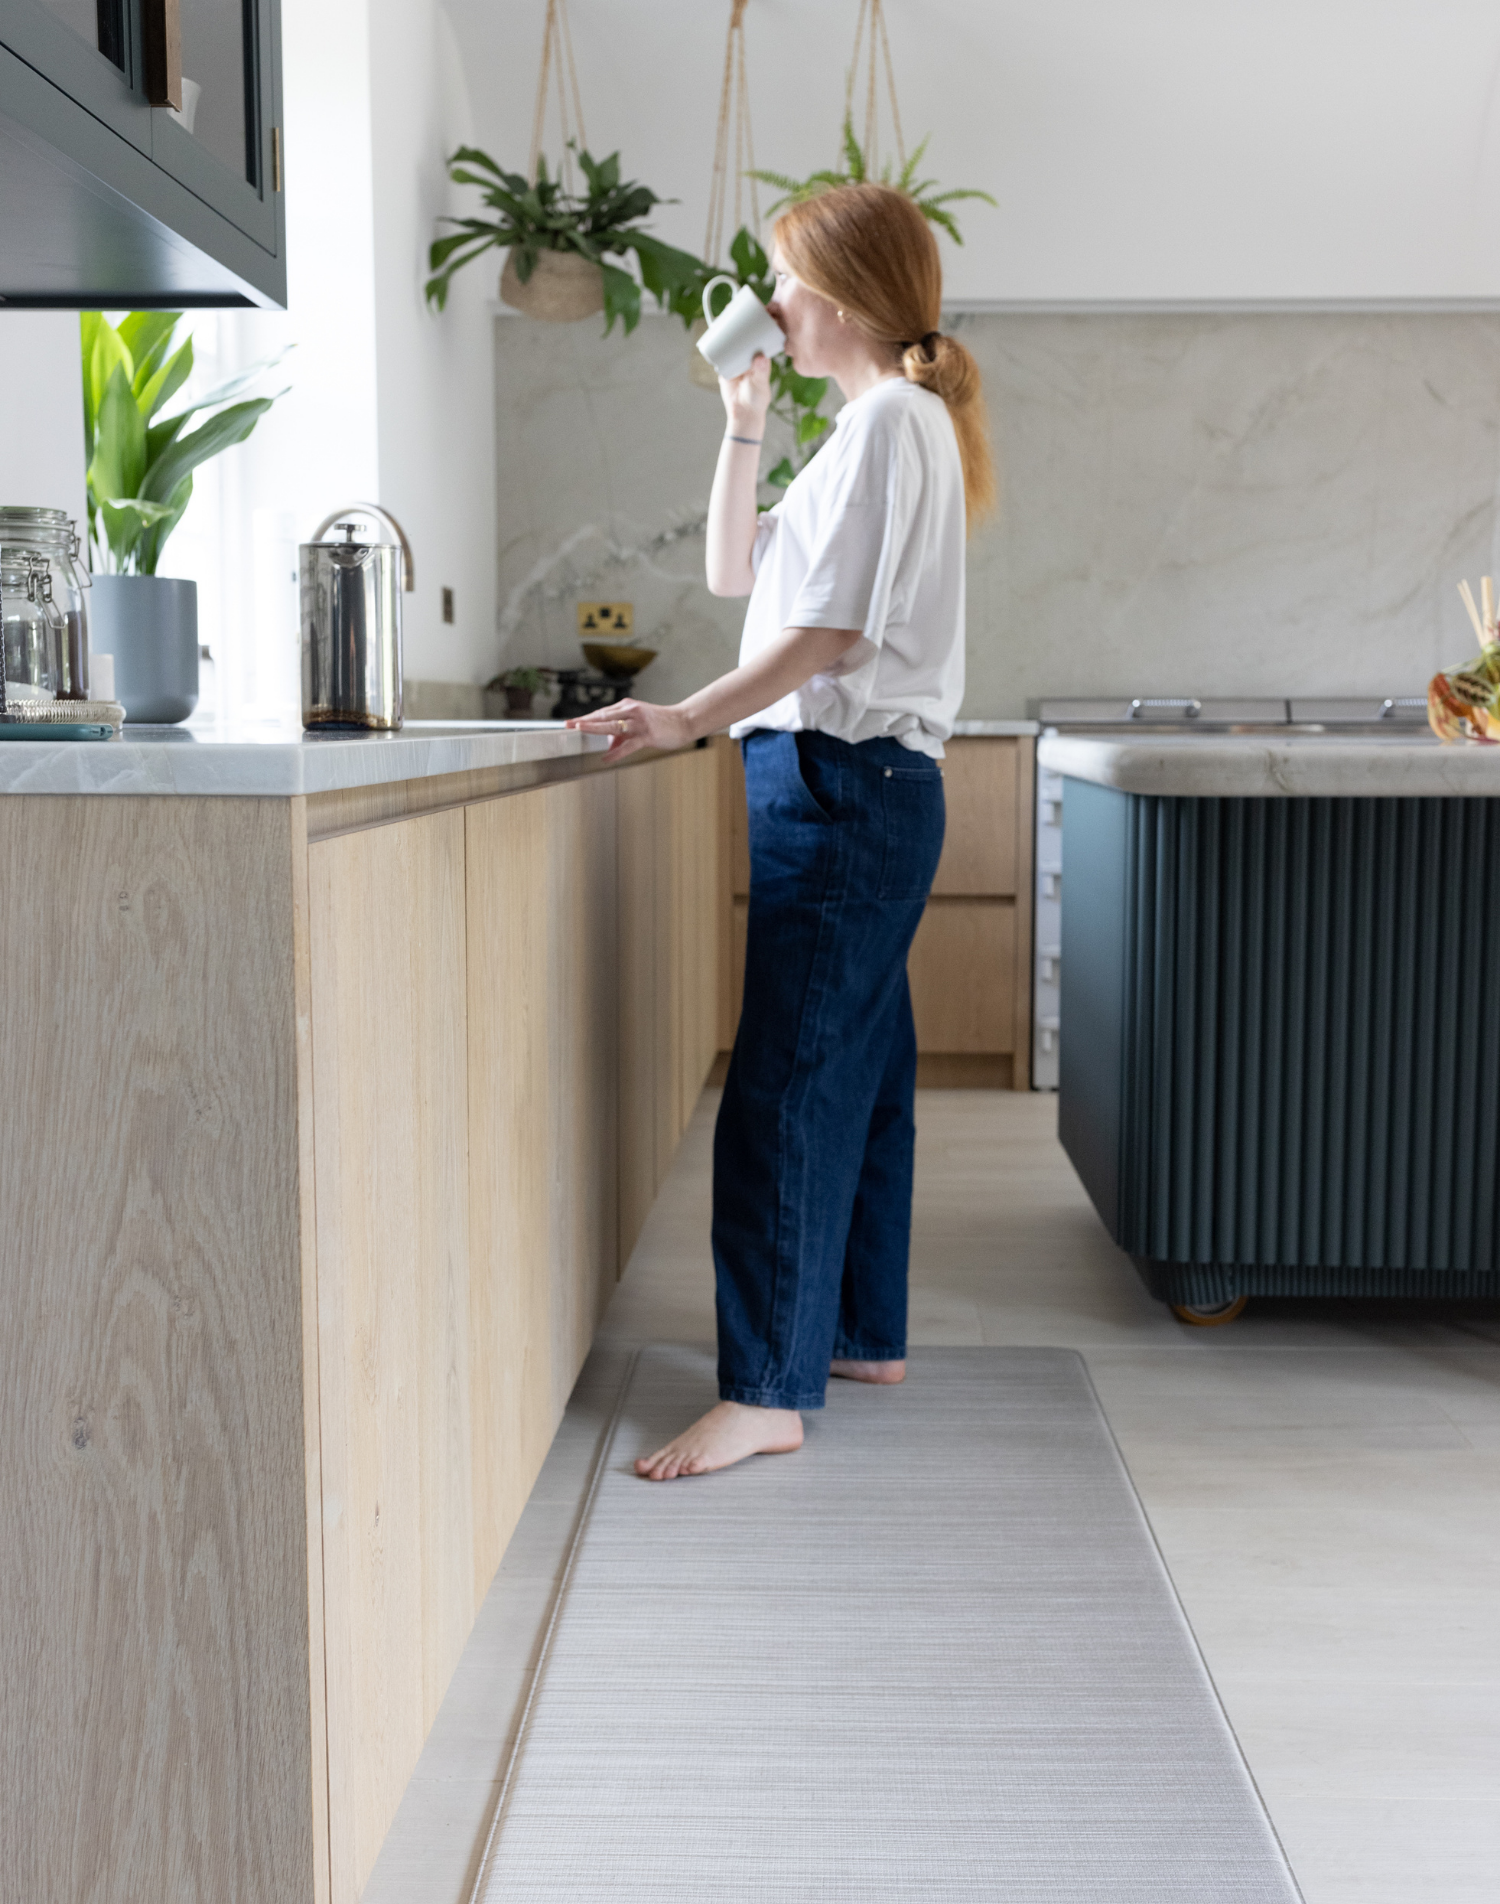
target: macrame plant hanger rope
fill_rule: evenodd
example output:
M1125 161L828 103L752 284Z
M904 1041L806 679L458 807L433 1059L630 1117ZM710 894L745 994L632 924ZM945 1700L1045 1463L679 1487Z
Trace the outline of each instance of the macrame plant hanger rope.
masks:
M748 0L733 0L727 38L704 255L709 264L721 263L726 221L731 150L734 180L734 219L731 234L743 225L743 193L748 183L752 228L759 231L760 217L756 181L746 176L755 169L746 69L743 22Z
M562 142L559 175L567 193L574 191L568 141L575 136L580 150L588 149L565 0L547 0L545 31L534 118L528 177L533 184L537 180L544 126L549 78L554 70Z
M897 100L893 66L883 9L883 0L860 0L853 55L846 80L845 120L853 125L855 91L863 52L867 60L864 132L862 142L867 178L878 178L878 65L883 63L894 137L899 165L904 169L907 159ZM842 169L844 157L841 149L838 165Z

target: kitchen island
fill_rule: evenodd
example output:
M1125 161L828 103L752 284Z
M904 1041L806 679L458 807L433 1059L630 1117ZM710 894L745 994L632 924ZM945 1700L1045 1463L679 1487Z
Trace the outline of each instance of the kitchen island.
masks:
M1203 1313L1254 1294L1500 1294L1500 1018L1490 1006L1500 955L1500 748L1444 747L1430 736L1308 733L1123 738L1052 736L1039 741L1038 763L1065 778L1060 1136L1103 1221L1156 1295Z
M119 1904L161 1899L356 1903L606 1303L716 1053L716 761L706 749L604 771L581 737L543 724L409 725L399 737L133 729L105 744L0 743L3 1306L0 1317L0 1897Z

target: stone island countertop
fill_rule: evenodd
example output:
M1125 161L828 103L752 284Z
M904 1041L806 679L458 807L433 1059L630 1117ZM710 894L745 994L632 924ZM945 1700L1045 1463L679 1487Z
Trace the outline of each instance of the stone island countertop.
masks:
M1158 735L1116 739L1094 735L1045 735L1038 743L1038 764L1050 772L1135 794L1191 798L1324 798L1483 797L1500 795L1500 747L1440 743L1435 736L1420 734L1345 736L1309 732L1285 734Z

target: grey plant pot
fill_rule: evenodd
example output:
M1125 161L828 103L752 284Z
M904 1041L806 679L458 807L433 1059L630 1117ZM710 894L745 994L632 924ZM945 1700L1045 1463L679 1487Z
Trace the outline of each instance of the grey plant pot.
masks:
M153 576L94 576L90 609L90 647L94 653L114 655L115 693L130 723L174 724L188 719L199 697L199 649L196 582Z

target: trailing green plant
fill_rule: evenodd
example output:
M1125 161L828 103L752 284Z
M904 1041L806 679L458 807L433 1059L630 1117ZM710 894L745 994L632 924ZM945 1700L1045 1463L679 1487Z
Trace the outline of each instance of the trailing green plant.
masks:
M792 438L792 450L781 458L766 475L765 482L777 490L787 487L816 451L832 423L819 409L828 389L828 379L805 377L796 371L788 356L778 356L770 362L771 412L787 426ZM769 260L763 247L748 228L741 227L729 247L733 271L717 274L704 267L704 282L713 275L732 275L741 286L749 285L764 304L769 302L775 288Z
M115 327L97 310L80 314L90 566L97 572L154 575L164 546L183 514L193 493L193 470L249 436L276 396L229 402L278 359L269 359L225 382L167 418L158 414L186 381L193 368L192 338L173 348L180 312L131 312ZM190 432L184 427L193 416L214 408L218 412Z
M941 228L961 247L963 239L949 205L960 200L979 200L996 207L995 197L977 188L936 189L938 181L917 176L931 136L924 138L901 169L894 176L890 161L877 174L873 172L855 133L851 118L846 114L843 126L844 170L819 170L802 179L764 170L751 171L748 176L781 190L785 195L769 208L772 214L785 204L802 202L832 188L853 183L876 182L889 185L911 197L926 218Z
M523 665L507 670L497 678L497 683L490 684L532 693L540 691L545 684L544 672L535 666Z
M642 286L666 308L688 316L694 288L706 277L700 259L666 244L640 226L662 199L647 186L621 179L618 151L600 162L571 142L587 186L582 195L569 191L540 158L535 182L505 170L478 148L460 146L448 163L452 181L478 188L495 217L442 218L457 229L431 244L425 294L430 305L443 309L454 274L493 246L513 250L517 277L527 284L543 251L571 252L599 265L603 279L606 336L618 318L628 334L640 320ZM608 258L633 256L639 268L640 281Z

